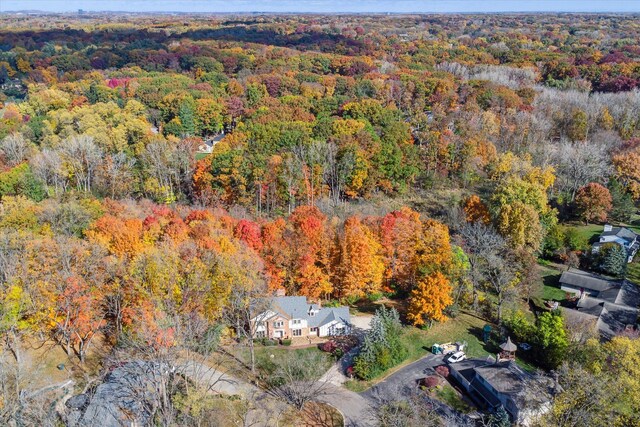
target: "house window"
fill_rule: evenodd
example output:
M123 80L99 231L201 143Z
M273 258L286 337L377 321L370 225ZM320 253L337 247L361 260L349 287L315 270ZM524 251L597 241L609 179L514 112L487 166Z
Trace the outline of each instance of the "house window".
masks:
M256 334L256 338L264 338L265 336L265 331L258 331Z
M282 327L284 326L284 322L282 321L276 321L275 320L274 325L275 328Z
M299 337L302 336L302 330L300 329L294 329L292 332L293 336Z
M292 323L295 325L297 325L301 324L301 319L293 319Z
M309 312L309 316L311 317L314 317L316 313L314 310L312 310Z

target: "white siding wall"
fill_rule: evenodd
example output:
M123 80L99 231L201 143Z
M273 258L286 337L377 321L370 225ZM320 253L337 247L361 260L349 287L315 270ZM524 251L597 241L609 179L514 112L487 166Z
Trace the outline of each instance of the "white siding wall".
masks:
M339 321L335 320L333 321L320 327L319 330L319 337L323 337L331 335L331 331L338 328L346 328L346 325Z
M307 328L307 320L303 319L292 319L290 320L289 321L289 328L293 330L294 329L298 329ZM293 320L301 320L301 322L297 324L295 324L294 325Z

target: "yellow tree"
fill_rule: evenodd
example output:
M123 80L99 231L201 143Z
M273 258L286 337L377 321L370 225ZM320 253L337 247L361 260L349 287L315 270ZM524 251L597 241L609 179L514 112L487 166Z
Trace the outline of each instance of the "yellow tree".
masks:
M500 211L497 224L499 232L505 237L509 239L512 244L518 248L526 248L534 252L540 248L544 234L542 226L540 222L539 216L535 209L530 205L525 204L521 202L515 202L503 206Z
M409 300L407 318L414 326L421 326L427 321L443 321L447 320L444 310L453 303L452 295L452 288L447 278L439 271L421 278L411 293Z
M382 284L384 265L382 254L382 247L371 230L357 217L351 217L345 221L343 234L339 237L338 254L338 263L336 269L336 274L338 293L340 297L350 297L357 298L369 294L380 292Z
M447 226L433 219L428 219L423 222L423 226L421 238L417 241L416 254L417 260L416 264L423 274L430 274L431 272L438 271L448 274L452 266L453 260L453 255L450 240L449 230Z

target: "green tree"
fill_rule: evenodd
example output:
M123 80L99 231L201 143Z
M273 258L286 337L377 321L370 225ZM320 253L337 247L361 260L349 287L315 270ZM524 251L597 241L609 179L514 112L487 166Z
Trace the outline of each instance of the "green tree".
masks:
M621 245L614 243L608 243L601 246L599 256L599 268L604 272L620 278L625 274L627 265L627 252Z
M536 346L539 353L539 359L545 368L552 369L557 367L564 361L569 343L567 333L565 329L563 317L559 311L545 312L537 318L535 332L533 336L533 341Z
M582 141L586 140L588 131L588 117L586 113L580 109L576 109L572 114L571 121L568 127L567 132L568 137L573 141Z
M498 409L487 418L486 426L491 427L511 427L511 422L508 414L502 404Z
M178 115L180 122L182 126L182 135L187 136L191 136L196 133L195 110L195 104L192 98L186 98L181 104L179 108Z
M612 220L622 222L626 222L630 220L632 215L635 213L635 207L632 196L627 192L619 181L613 178L609 180L608 187L612 201L612 209L609 215Z
M406 359L408 352L400 340L402 333L402 326L400 322L398 312L394 309L386 309L384 306L377 310L371 321L371 328L365 337L360 354L355 358L354 369L357 376L363 379L368 380L373 378L390 368L400 363Z

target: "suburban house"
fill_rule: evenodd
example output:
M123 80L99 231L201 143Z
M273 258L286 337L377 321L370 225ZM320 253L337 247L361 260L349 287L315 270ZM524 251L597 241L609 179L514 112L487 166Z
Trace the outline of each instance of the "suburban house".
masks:
M491 411L496 410L501 406L508 412L513 421L519 425L527 426L532 424L539 416L547 412L550 408L552 395L556 389L556 385L552 379L542 376L535 376L522 370L513 360L497 362L492 358L484 359L473 358L449 365L451 375L469 395L481 408Z
M256 327L256 336L274 339L304 337L325 337L349 334L351 328L349 311L348 307L323 307L318 304L308 303L305 296L279 296L273 298L267 309L256 316L252 319L252 327Z
M599 236L599 241L593 244L592 249L592 253L598 253L603 244L614 243L623 247L627 253L627 262L631 263L640 246L640 241L636 233L624 227L614 227L608 224L604 226L604 232Z
M199 146L198 150L200 153L204 153L208 154L212 153L214 146L219 142L226 136L224 132L223 132L215 136L205 139L203 143Z
M565 308L565 313L571 320L586 322L592 322L604 338L611 338L620 332L637 326L639 312L638 307L640 303L640 287L626 280L613 280L588 272L572 268L562 273L560 280L561 289L574 294L577 298L575 308Z

